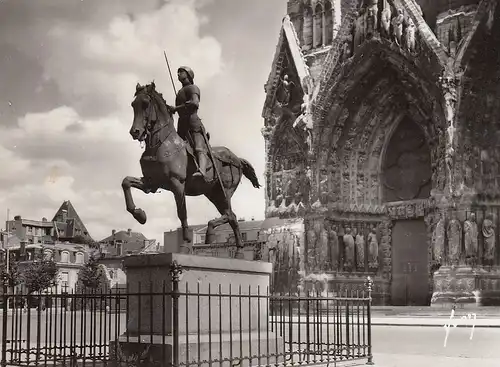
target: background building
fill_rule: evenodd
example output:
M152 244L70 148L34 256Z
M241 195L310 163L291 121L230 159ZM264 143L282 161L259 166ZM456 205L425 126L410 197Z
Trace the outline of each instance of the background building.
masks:
M106 270L106 274L110 282L111 288L120 288L126 286L126 274L123 269L123 261L126 256L135 255L142 253L146 253L163 252L163 247L153 239L148 239L141 233L132 231L131 229L119 231L113 229L110 235L99 242L100 247L99 254L99 263L104 265Z
M57 211L52 220L48 221L45 217L40 220L22 218L21 215L16 215L13 220L6 221L6 232L16 236L22 242L29 244L35 244L39 243L44 244L54 243L57 241L64 241L82 243L91 243L92 239L88 231L70 201L64 201L61 206Z
M3 253L2 260L3 262L8 249L11 259L18 261L19 270L21 273L24 266L41 257L51 258L55 261L58 269L58 289L70 292L74 290L77 281L78 273L88 259L91 249L88 244L93 242L84 224L70 201L64 201L54 216L52 222L44 218L40 220L26 219L17 214L13 220L6 221L6 230L1 232L1 237Z
M497 1L392 0L353 1L349 0L289 0L269 78L265 86L266 98L263 111L266 152L266 218L302 218L306 239L299 250L305 271L301 279L313 279L312 275L323 275L329 288L350 284L362 285L368 275L375 279L375 302L396 305L421 305L458 302L486 304L500 304L499 231L500 139L500 91L498 87L500 56L496 50L500 41L500 8Z

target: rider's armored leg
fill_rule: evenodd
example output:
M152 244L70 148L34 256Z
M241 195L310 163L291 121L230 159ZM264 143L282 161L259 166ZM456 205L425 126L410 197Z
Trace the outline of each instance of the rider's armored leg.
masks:
M207 162L208 161L206 153L202 151L197 151L196 153L198 161L199 169L199 171L194 173L193 176L205 176L206 172Z
M208 157L206 151L206 146L205 139L202 132L196 132L192 134L193 141L195 146L195 150L198 161L199 171L193 174L193 176L200 176L205 177L208 160Z

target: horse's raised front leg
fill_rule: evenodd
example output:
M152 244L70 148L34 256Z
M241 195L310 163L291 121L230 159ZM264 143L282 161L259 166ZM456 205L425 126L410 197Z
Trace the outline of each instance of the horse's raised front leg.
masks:
M146 193L148 193L147 189L144 184L143 178L140 178L128 176L123 179L122 183L122 187L124 194L126 206L127 211L132 214L135 219L141 224L145 224L147 220L146 214L141 208L136 208L131 192L132 187L140 190Z

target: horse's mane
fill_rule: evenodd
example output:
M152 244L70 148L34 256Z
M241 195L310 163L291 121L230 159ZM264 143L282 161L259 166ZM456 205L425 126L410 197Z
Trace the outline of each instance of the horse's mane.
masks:
M137 84L136 89L136 93L135 91L134 97L138 95L140 93L145 92L151 95L156 101L159 105L161 112L168 116L171 116L167 108L167 103L162 94L157 91L156 88L154 81L149 84L143 85Z

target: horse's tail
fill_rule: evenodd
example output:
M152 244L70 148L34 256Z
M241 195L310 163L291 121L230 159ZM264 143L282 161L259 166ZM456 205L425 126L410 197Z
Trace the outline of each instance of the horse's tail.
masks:
M256 175L254 167L245 159L239 157L242 168L242 171L244 176L251 181L252 185L256 188L260 188L261 186Z

